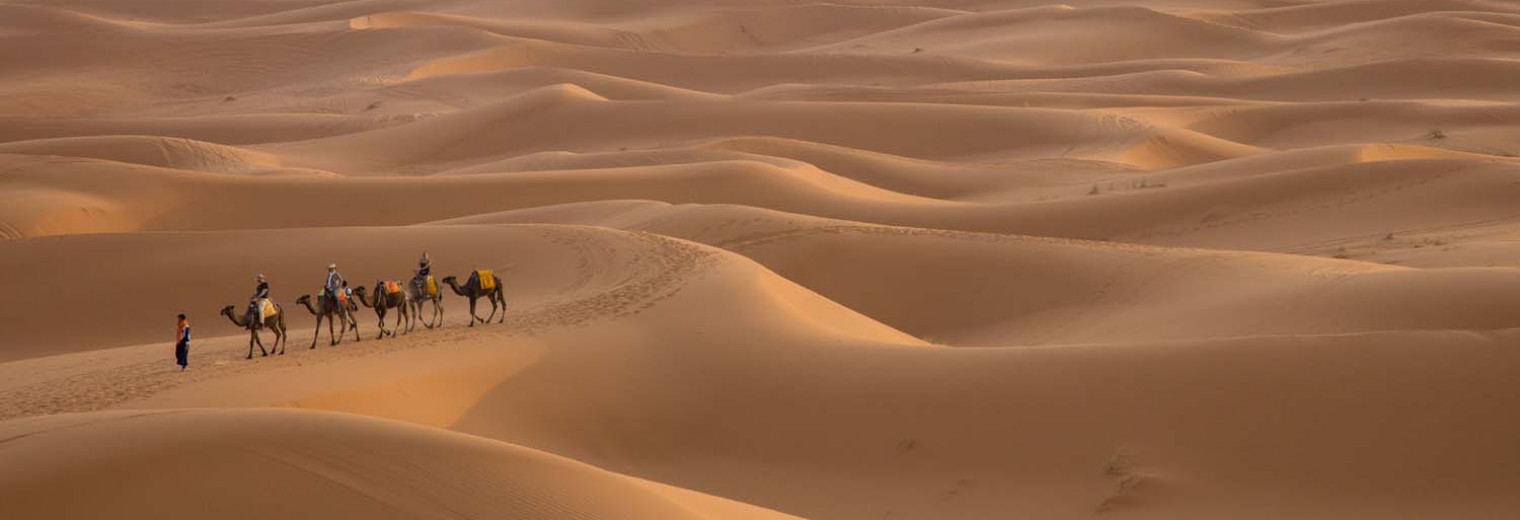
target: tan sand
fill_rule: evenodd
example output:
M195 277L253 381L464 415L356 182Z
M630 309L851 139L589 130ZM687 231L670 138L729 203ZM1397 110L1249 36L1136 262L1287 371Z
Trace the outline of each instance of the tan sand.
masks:
M1095 518L1189 519L1510 518L1520 507L1520 220L1520 4L1505 0L936 0L824 3L795 0L359 0L0 0L0 370L0 518L433 518L870 519ZM422 250L432 253L439 277L494 269L510 302L502 322L469 326L467 301L446 294L444 326L380 340L376 313L362 308L357 333L335 347L295 298L316 292L329 262L359 285L409 277ZM288 316L289 344L265 357L217 310L243 304L261 272ZM188 313L196 333L188 371L172 365L173 315Z

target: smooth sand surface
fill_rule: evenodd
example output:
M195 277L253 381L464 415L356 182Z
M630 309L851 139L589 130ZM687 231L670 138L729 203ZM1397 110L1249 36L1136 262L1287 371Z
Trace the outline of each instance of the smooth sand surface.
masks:
M938 0L814 3L791 0L199 0L0 0L0 314L0 518L422 518L877 519L1090 518L1193 519L1510 519L1520 507L1520 40L1520 3L1506 0ZM397 319L363 307L341 343L295 299L318 291L329 262L359 286L408 277L425 249L440 277L493 269L509 301L490 323L471 324L468 301L445 288L444 325L377 339ZM268 276L289 335L279 349L265 330L262 350L218 310L245 304L256 274ZM172 365L174 314L187 313L196 331L188 371Z

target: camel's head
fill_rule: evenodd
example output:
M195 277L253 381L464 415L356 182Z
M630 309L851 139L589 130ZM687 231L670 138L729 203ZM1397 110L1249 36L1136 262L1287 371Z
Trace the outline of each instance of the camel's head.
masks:
M310 300L310 295L302 295L296 299L295 303L299 305L308 305Z
M457 285L457 276L446 276L440 280L442 283L452 285Z
M235 306L231 305L226 305L219 313L230 317L234 316Z

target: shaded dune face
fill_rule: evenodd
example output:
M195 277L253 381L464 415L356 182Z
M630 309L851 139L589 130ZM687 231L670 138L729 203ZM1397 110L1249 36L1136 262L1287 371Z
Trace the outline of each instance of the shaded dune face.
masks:
M1506 518L1520 507L1520 379L1520 105L1520 4L1489 0L1161 0L808 2L797 0L457 0L0 1L0 373L0 518L935 518ZM503 322L467 326L468 302L445 287L443 326L376 341L378 314L365 307L339 347L296 298L317 292L330 262L352 281L407 280L426 249L439 279L492 269L508 300ZM256 274L266 274L289 325L287 354L259 358L246 333L216 311L245 304ZM169 365L169 326L181 311L195 324L189 370Z

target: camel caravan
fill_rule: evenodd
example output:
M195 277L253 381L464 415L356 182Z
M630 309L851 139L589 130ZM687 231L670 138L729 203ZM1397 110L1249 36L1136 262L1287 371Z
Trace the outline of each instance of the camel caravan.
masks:
M419 321L426 329L441 328L444 323L443 296L431 272L431 260L425 251L409 283L382 279L370 287L360 286L351 288L339 273L336 264L327 265L327 278L316 295L305 294L293 301L316 317L316 327L309 349L316 349L324 320L328 325L329 346L339 345L352 330L355 343L361 339L357 317L361 305L374 310L378 318L379 339L410 333ZM261 273L256 277L257 285L247 307L240 313L235 305L225 306L220 312L236 325L249 331L250 337L247 359L252 359L253 349L257 346L262 356L283 355L288 338L284 307L269 298L269 284ZM469 299L471 328L477 323L504 322L506 307L503 289L492 270L473 270L462 285L455 276L446 276L440 281L457 295ZM476 312L477 302L482 297L491 303L490 316L481 319ZM275 334L274 346L266 350L259 333L266 328ZM394 314L394 325L387 327L387 317Z

